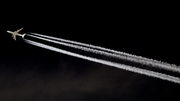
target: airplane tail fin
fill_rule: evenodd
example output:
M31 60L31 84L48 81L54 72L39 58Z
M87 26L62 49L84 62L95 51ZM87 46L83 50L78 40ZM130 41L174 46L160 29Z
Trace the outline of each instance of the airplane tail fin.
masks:
M26 34L26 33L22 35L23 39L24 37Z

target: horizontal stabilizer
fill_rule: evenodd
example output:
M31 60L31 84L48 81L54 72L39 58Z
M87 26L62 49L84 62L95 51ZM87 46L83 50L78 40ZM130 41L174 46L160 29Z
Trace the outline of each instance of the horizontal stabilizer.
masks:
M25 38L23 37L27 34L23 34L22 37Z

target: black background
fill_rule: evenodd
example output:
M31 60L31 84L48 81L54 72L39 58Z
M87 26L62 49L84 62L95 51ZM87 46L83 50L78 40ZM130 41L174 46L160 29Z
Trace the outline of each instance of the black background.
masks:
M72 2L64 3L60 2L54 3L47 2L39 3L25 2L23 5L19 4L20 5L5 3L8 7L2 8L2 28L1 32L0 71L0 100L5 101L9 100L18 101L27 100L25 101L40 100L51 101L55 100L72 101L70 100L87 101L132 101L175 100L178 96L179 85L171 82L158 79L130 72L112 67L99 64L80 59L37 47L26 43L19 37L17 37L17 42L12 39L10 34L5 31L9 30L14 31L20 28L25 27L20 33L27 33L32 32L87 43L125 52L166 62L179 65L179 41L178 18L175 6L169 4L155 3L150 4L148 3L109 3L100 2L102 3L92 2L87 3L81 2ZM26 40L31 37L25 36Z

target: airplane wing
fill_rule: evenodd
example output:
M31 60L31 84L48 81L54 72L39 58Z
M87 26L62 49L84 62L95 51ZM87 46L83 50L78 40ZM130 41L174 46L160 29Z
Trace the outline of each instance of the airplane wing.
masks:
M12 35L13 39L16 40L16 35Z
M23 29L22 27L21 29L20 29L16 31L17 33Z

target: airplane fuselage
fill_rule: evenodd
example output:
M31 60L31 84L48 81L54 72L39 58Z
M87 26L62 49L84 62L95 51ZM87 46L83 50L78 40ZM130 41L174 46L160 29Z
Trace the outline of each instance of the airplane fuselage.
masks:
M22 36L22 35L16 32L8 31L7 32L14 35Z
M22 30L24 28L22 28L18 30L13 32L11 31L6 31L11 34L12 34L13 39L16 40L16 36L21 36L23 39L26 34L19 34L18 32Z

